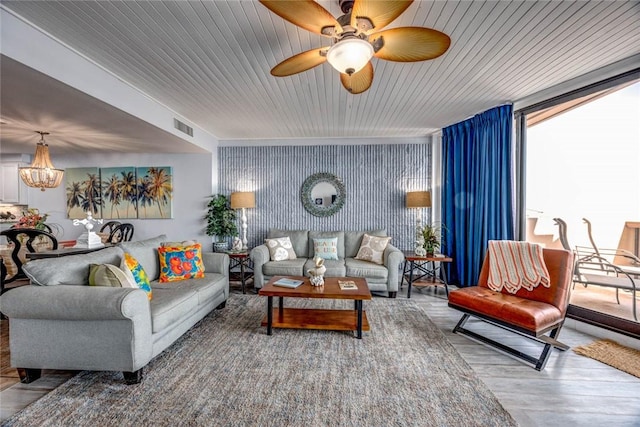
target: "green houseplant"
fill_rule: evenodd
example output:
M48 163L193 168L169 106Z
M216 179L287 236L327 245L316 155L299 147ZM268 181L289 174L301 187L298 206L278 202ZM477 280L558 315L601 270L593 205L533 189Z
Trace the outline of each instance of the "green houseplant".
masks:
M443 224L428 224L422 227L422 233L424 240L424 247L426 251L428 256L433 255L441 246L441 239L442 235L446 229Z
M211 199L208 203L208 211L205 217L207 222L206 235L217 237L214 243L214 250L221 251L228 249L228 242L225 238L237 236L238 232L236 222L236 212L230 208L229 199L224 194L211 195Z

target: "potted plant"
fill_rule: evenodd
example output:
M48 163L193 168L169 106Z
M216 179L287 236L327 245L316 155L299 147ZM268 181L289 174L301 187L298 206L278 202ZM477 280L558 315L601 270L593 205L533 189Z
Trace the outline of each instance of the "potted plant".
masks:
M224 195L218 194L210 197L212 197L208 204L208 211L205 217L207 222L206 235L217 237L214 243L214 250L218 252L228 250L228 244L227 238L237 236L238 232L236 224L236 213L229 205L229 199Z
M441 247L441 236L446 229L443 225L439 224L428 224L422 227L422 235L424 239L424 248L428 256L433 256L437 250Z

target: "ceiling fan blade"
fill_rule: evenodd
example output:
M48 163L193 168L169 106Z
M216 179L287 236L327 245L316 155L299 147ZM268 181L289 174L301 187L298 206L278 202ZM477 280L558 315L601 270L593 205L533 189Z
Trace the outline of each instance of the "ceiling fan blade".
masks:
M344 73L340 74L341 83L351 94L358 94L368 90L372 83L374 75L374 69L370 60L367 65L359 71L350 76Z
M323 28L332 27L339 27L337 20L323 7L313 0L298 0L294 1L288 0L259 0L262 4L274 13L293 24L298 26L311 32L326 36L331 36L331 33L322 32Z
M386 60L400 62L412 62L433 59L441 55L446 52L450 45L450 38L445 34L433 29L418 27L401 27L382 31L371 35L369 39L375 46L376 40L382 37L383 41L383 47L374 54L375 57Z
M283 61L274 67L271 71L271 75L278 77L290 76L310 69L325 62L326 62L326 55L322 55L321 52L326 50L329 48L317 48L307 51L306 51L291 57Z
M351 26L358 29L358 19L367 18L374 27L370 29L380 30L394 20L410 6L413 0L392 0L388 1L372 0L355 0L352 11L351 20ZM370 28L360 28L361 31L365 31Z

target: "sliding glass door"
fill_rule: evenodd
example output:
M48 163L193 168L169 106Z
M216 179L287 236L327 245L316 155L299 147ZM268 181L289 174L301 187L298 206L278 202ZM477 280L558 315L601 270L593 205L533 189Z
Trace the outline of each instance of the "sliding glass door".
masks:
M581 257L596 255L603 263L598 265L595 274L624 277L616 280L595 278L588 284L575 284L571 294L570 316L631 334L640 334L640 297L640 82L637 71L577 92L519 112L519 131L523 149L523 170L525 221L523 225L527 240L540 243L547 247L565 247L578 252ZM634 284L639 288L637 294L632 291Z

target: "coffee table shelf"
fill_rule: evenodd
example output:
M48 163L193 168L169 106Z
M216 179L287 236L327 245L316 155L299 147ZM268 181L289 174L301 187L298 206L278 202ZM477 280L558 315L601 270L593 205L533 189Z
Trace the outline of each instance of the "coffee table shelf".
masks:
M267 297L267 313L261 324L267 327L267 335L272 335L272 328L306 329L334 330L339 331L355 331L358 339L362 339L362 332L371 330L363 305L363 300L371 300L371 294L365 279L345 277L335 278L325 278L325 286L317 287L311 286L309 278L303 277L288 277L289 279L302 280L302 284L295 288L278 287L273 284L283 276L275 276L259 291L259 295ZM284 307L284 298L337 299L350 299L355 301L353 310L343 309L290 308ZM341 290L339 284L340 280L353 281L358 289L348 290ZM274 296L278 298L278 307L274 307L273 300Z
M307 329L332 330L341 331L352 331L357 329L357 311L322 309L288 308L284 308L280 314L280 308L273 308L273 321L272 325L274 328ZM370 327L366 315L366 311L362 311L362 331L369 331ZM268 326L268 316L265 315L261 325Z

